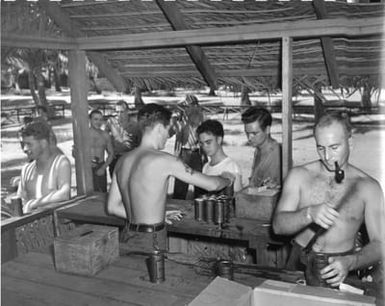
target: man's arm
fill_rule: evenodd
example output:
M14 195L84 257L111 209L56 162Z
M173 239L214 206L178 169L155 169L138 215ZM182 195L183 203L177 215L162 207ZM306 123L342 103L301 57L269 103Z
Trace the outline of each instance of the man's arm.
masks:
M25 205L23 209L25 213L29 212L34 209L56 202L67 200L70 198L71 178L71 166L69 161L67 158L63 158L58 166L57 180L58 189L50 192L46 195L40 198L36 199L29 200Z
M303 208L299 208L301 191L300 187L304 182L307 179L306 170L299 167L291 170L284 184L284 186L273 220L273 229L276 234L291 235L296 233L314 222L315 223L326 229L333 225L339 215L339 213L326 203L322 203L315 205L308 206Z
M106 160L102 166L98 169L98 171L103 172L99 175L103 175L106 170L106 169L112 161L114 157L114 151L112 143L111 137L108 133L104 132L103 135L106 141L106 150L108 155Z
M108 215L113 215L122 218L127 219L127 215L126 210L124 206L121 194L119 188L117 180L116 172L114 170L113 174L109 192L108 194L107 207L106 206Z
M199 187L205 189L209 191L213 191L220 190L232 184L234 180L234 176L224 176L211 176L205 175L199 172L194 171L192 168L185 164L179 159L171 155L169 155L167 162L163 164L167 165L167 168L169 174L185 182Z

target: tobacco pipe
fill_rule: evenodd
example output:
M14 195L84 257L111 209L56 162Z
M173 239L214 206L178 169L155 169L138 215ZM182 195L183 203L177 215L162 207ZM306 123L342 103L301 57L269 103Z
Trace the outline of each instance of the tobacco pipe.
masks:
M317 224L314 225L315 230L316 228L314 236L312 237L304 249L305 252L307 253L311 251L312 249L312 247L320 235L321 235L326 232L326 229ZM340 184L343 180L345 177L345 175L344 170L341 169L337 161L333 164L335 164L335 168L334 173L335 171L335 180L337 184ZM339 207L338 206L334 209L338 210Z
M335 179L336 183L340 184L343 180L345 177L344 169L343 171L339 166L338 162L336 160L335 165Z

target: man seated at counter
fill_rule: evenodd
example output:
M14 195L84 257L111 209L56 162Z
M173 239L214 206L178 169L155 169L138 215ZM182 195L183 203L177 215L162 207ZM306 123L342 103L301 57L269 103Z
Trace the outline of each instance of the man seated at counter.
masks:
M165 226L166 201L169 178L173 176L183 181L211 191L220 190L232 184L233 177L227 174L227 178L219 176L209 176L194 171L175 156L162 151L169 136L171 112L163 106L155 104L145 104L138 113L138 122L142 132L142 138L139 147L123 155L116 165L113 175L107 203L107 213L126 219L128 223L119 239L123 242L130 241L134 245L140 245L142 250L167 249L167 234Z
M53 131L49 125L42 121L36 121L26 125L21 132L23 150L27 155L29 162L22 169L17 195L22 199L24 213L28 213L35 209L39 208L51 203L70 199L71 173L71 166L67 157L51 143Z
M197 129L197 133L200 145L205 154L209 157L209 160L203 167L202 173L209 175L220 175L224 172L232 173L235 177L233 191L237 192L242 189L242 174L239 165L231 158L226 155L222 147L224 136L224 131L223 126L218 120L205 120Z
M271 137L270 132L272 121L272 117L268 110L264 108L254 106L247 109L242 115L242 120L249 143L255 148L253 163L249 180L249 185L252 187L259 187L266 186L269 188L279 188L281 185L282 176L281 169L281 147L279 143Z
M288 269L305 270L307 285L338 287L344 280L350 271L373 265L381 260L381 252L385 236L383 227L385 223L383 193L378 182L366 173L349 163L349 157L352 140L351 126L347 116L335 113L330 113L321 117L314 129L314 133L317 150L320 159L292 169L286 179L273 221L273 228L276 234L295 235L291 252L287 265ZM355 251L355 237L363 222L365 222L370 242L359 251Z

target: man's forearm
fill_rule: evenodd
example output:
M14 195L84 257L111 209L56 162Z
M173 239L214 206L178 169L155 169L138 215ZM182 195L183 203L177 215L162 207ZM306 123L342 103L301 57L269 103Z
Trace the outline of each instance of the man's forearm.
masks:
M276 234L287 235L291 235L296 233L312 223L312 219L309 212L309 207L301 209L297 211L281 211L276 214L273 220L273 229Z
M382 260L381 255L382 257L382 245L380 241L371 241L371 242L364 246L361 250L356 253L352 255L352 263L350 267L349 268L350 272L352 270L356 270L358 269L367 267L376 263Z

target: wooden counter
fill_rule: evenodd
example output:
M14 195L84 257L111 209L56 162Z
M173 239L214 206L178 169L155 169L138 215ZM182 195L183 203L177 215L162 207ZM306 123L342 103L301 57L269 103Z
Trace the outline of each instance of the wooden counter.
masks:
M234 218L227 224L221 228L217 225L194 220L193 201L169 199L167 202L167 210L181 209L185 217L180 221L174 221L172 225L167 225L168 236L176 239L181 237L185 241L189 240L216 241L226 244L237 244L254 250L257 258L256 263L281 268L284 266L287 254L287 250L281 251L282 247L289 239L280 237L273 234L269 223L255 219L239 218ZM100 194L99 196L83 200L78 204L58 209L56 213L59 221L69 220L78 223L86 223L110 225L114 226L123 227L125 223L123 219L107 215L105 211L105 195ZM272 245L279 248L278 250L267 251ZM181 251L179 248L175 251Z

